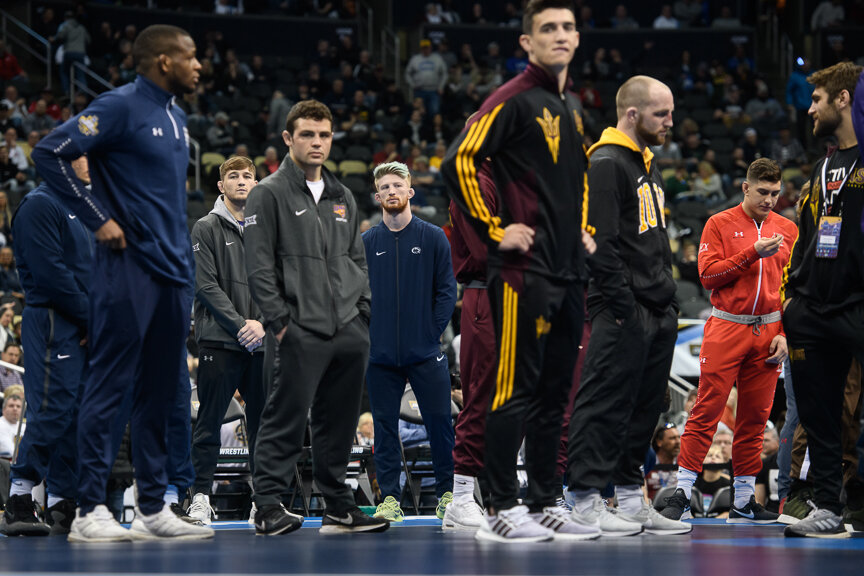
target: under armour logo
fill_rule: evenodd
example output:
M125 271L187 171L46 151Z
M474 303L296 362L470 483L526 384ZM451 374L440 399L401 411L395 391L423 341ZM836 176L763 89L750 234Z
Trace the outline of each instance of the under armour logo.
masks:
M163 131L161 127L153 127L152 130L153 136L163 137Z
M738 231L733 233L733 238L743 238L744 236L744 235L743 231Z
M202 358L203 361L213 361L213 357L212 355L210 356L204 355Z
M701 364L705 364L707 359L705 358L707 357L700 357L699 361L700 361Z

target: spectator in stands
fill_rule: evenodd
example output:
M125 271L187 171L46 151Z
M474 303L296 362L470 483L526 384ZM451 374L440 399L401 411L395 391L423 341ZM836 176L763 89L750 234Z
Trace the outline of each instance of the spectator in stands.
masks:
M697 174L692 181L692 191L696 197L705 201L710 204L714 203L724 198L722 181L719 175L713 166L708 162L704 160L698 163Z
M698 255L696 245L693 241L685 240L682 244L681 254L677 264L681 281L689 282L699 287Z
M796 208L801 192L801 188L804 183L804 176L797 176L785 180L783 184L783 192L774 208L775 211L786 217L793 221L797 221L797 212ZM789 208L796 217L789 218L788 213Z
M665 139L663 144L659 146L652 146L651 150L658 165L661 169L676 167L681 163L682 159L681 151L679 146L671 137Z
M223 154L230 154L233 148L234 142L234 128L227 113L220 111L214 115L214 123L207 131L207 141L210 149L217 150Z
M24 119L29 115L28 107L24 98L20 97L18 89L15 85L9 85L5 87L4 96L4 101L11 111L9 117L15 125L20 130Z
M721 7L720 16L713 20L711 24L712 28L739 28L743 25L739 17L733 15L731 7L725 5Z
M728 128L737 123L749 124L749 118L744 113L741 90L736 84L730 84L725 89L725 93L721 107L715 110L714 117L724 122Z
M374 426L373 417L371 412L365 412L359 415L355 443L358 445L372 447L374 446Z
M681 446L680 434L674 423L665 423L656 429L652 438L651 445L656 455L656 461L655 466L650 468L646 467L645 476L645 486L648 498L653 499L656 493L663 487L675 485L675 481L677 466L677 459Z
M766 151L762 142L759 138L759 134L755 128L750 127L745 130L743 139L740 145L744 152L744 160L749 163L752 163L753 161L766 155Z
M512 78L522 72L528 65L528 59L524 50L518 45L514 50L514 51L511 57L507 59L505 66L508 78Z
M686 167L683 163L679 163L675 168L675 173L667 178L665 181L664 191L668 202L673 202L682 194L690 191L690 177Z
M10 127L3 132L3 138L9 157L9 161L17 168L19 172L27 172L28 168L28 163L26 154L22 148L17 143L18 134L14 127Z
M4 396L2 414L0 418L0 458L11 459L15 451L15 446L18 441L18 428L22 413L23 399L17 395ZM21 435L23 436L26 425L21 424Z
M15 55L11 53L6 45L5 39L0 39L0 81L6 82L18 78L27 78L27 73L21 67Z
M779 435L773 423L768 421L763 438L763 447L761 455L762 463L762 468L756 477L755 490L756 501L771 512L777 513L779 508L778 485L777 479L779 472L777 458L779 447Z
M396 85L395 81L391 79L387 79L385 89L383 93L379 94L376 104L377 110L383 111L386 116L390 116L396 118L402 117L406 104L404 96L400 89Z
M458 64L458 59L454 52L450 48L449 41L445 38L441 38L438 43L436 48L436 52L444 62L448 69L452 66Z
M702 470L696 479L693 486L703 494L703 506L707 511L714 496L722 487L732 487L732 479L728 470L720 465L728 464L728 459L724 454L723 449L719 446L715 444L710 447L703 461L703 466ZM728 517L728 510L727 510L714 517L723 518Z
M77 20L73 11L67 10L64 14L64 22L58 27L56 35L50 38L51 42L59 43L63 49L63 58L58 64L62 88L64 93L68 93L69 88L71 68L74 63L85 64L87 47L91 40L90 35L86 28ZM82 80L85 85L87 80Z
M413 96L422 98L427 111L432 115L440 113L441 99L447 79L447 68L442 58L437 54L433 54L431 50L431 41L423 38L420 42L420 53L411 57L406 68L405 75L406 82L412 90Z
M810 59L798 57L786 85L786 103L791 122L795 122L797 129L796 133L799 141L806 142L809 135L809 119L807 112L810 106L813 87L807 80L811 70Z
M593 80L604 80L608 78L610 74L610 69L608 61L606 59L606 48L600 47L594 53L592 60L586 61L582 68L582 74L583 78Z
M620 3L615 10L615 14L610 20L612 28L618 30L633 30L639 28L639 23L633 18L629 16L626 5Z
M9 156L9 150L4 142L0 142L0 189L5 190L9 196L11 202L13 206L17 206L21 198L35 186L33 180L29 179L26 167L24 171L20 170L16 164L12 162Z
M21 347L19 343L15 341L7 323L2 325L1 331L5 333L6 340L3 346L3 351L0 355L0 360L9 364L20 365L21 353ZM4 391L11 386L17 385L23 387L23 380L20 372L11 369L6 367L0 367L0 392ZM4 322L8 319L10 323L14 314L12 308L4 308L1 316L0 314L0 323ZM1 339L5 335L0 335Z
M266 168L268 174L272 174L278 169L280 162L278 155L277 149L273 146L269 146L265 149L264 158L261 164Z
M450 378L446 355L440 351L440 338L452 315L456 300L456 283L453 273L449 243L443 231L438 227L413 217L411 208L412 178L405 163L387 163L375 168L375 196L383 208L383 221L363 234L372 300L370 332L371 344L367 381L374 420L376 441L375 462L383 502L378 505L375 516L397 522L404 518L398 499L401 493L398 482L400 463L398 433L399 404L404 392L406 380L410 382L415 393L432 448L436 492L439 502L436 514L442 520L448 504L452 501L454 432L450 411ZM421 259L411 256L421 251L429 256ZM401 297L401 308L391 305Z
M383 148L373 155L373 166L377 166L381 164L393 162L401 162L402 158L397 150L397 146L396 141L389 137L384 143Z
M708 148L707 144L702 139L701 135L698 131L689 133L684 138L683 145L681 148L681 156L689 172L693 173L698 170L698 163L702 161Z
M47 103L45 99L39 99L36 103L33 112L24 119L22 126L25 132L37 131L42 138L49 133L56 125L56 120L47 113Z
M37 145L41 137L40 133L37 131L30 131L27 135L27 156L28 164L31 168L35 166L32 157L32 152L33 148Z
M755 62L753 58L747 54L745 43L737 43L735 49L734 54L727 62L727 68L740 76L744 70L751 71L755 69ZM746 83L741 84L746 87Z
M658 29L677 29L681 26L679 22L673 15L672 6L668 4L664 4L661 8L661 14L653 21L653 28Z
M471 7L471 11L469 15L466 20L467 24L484 25L488 23L483 13L483 4L479 2L475 2Z
M7 194L0 190L0 234L2 237L0 244L4 246L12 244L11 224L13 213L9 206Z
M770 156L774 160L783 168L802 166L807 160L806 153L800 141L792 136L791 131L788 127L780 128L778 138L772 142Z
M409 119L402 127L399 133L399 138L402 146L405 147L413 145L420 146L423 140L423 131L425 126L423 117L423 113L418 109L413 110Z
M42 7L37 7L36 12L39 16L39 18L31 24L33 29L44 38L48 38L56 32L58 24L54 10L54 8L50 6L44 6Z
M301 82L308 87L309 97L316 97L321 98L326 93L328 86L322 74L322 66L316 62L312 62L307 69L301 76Z
M446 154L447 146L445 140L438 140L435 145L434 154L430 157L429 164L430 173L439 173L440 171L441 164Z
M811 16L811 32L816 32L822 29L842 25L845 19L845 12L843 4L843 0L824 0L818 4Z
M698 26L702 24L702 5L701 1L691 0L677 0L673 7L673 14L683 27Z
M522 24L522 15L515 2L507 2L504 6L504 16L501 22L503 26L514 28L519 28Z
M715 434L712 442L712 446L716 446L720 448L722 459L723 462L731 462L733 441L733 434L732 430L727 423L722 420L723 426L720 426ZM733 387L733 392L737 399L737 390Z
M786 118L784 109L776 99L771 96L768 86L762 79L756 81L756 97L748 101L744 111L746 115L750 117L751 121L755 127L765 133L771 133L779 128Z
M278 89L274 91L269 104L269 114L267 124L267 135L268 139L276 137L283 128L285 119L293 104L285 95L282 91Z

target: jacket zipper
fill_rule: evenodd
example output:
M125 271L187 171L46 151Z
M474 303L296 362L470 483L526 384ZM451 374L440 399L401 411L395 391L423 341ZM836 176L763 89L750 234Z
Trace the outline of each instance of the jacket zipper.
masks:
M755 315L755 313L760 295L761 289L763 266L762 258L759 256L759 275L755 298L751 315ZM762 225L758 223L754 220L757 230L757 241L762 238L761 235L761 229Z
M328 287L330 292L334 322L333 323L335 328L338 321L336 317L336 303L330 275L328 249L323 223L320 217L320 213L318 210L319 206L316 204L316 217L318 222L324 248L325 266Z
M396 281L396 346L397 366L401 366L401 338L399 330L400 324L400 317L401 313L400 308L399 272L399 239L398 235L395 235Z
M166 112L172 124L174 131L175 139L179 140L180 138L178 126L170 111L170 108L174 101L173 97L166 105Z

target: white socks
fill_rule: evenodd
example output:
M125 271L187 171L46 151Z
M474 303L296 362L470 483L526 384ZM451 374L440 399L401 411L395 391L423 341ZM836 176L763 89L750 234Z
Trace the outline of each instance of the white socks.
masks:
M748 504L750 497L755 495L755 476L735 476L734 481L734 491L735 495L734 502L734 507L740 509L744 507Z
M31 495L33 489L36 483L22 478L18 478L11 481L10 490L10 496Z
M473 476L469 476L458 474L454 474L453 493L454 501L469 499L473 500L474 496L475 481Z
M569 496L568 501L570 501L574 511L579 514L584 514L593 507L594 503L599 496L599 491L595 489L589 489L585 490L569 490L568 493Z
M637 514L641 511L644 499L640 485L632 485L616 486L616 493L619 511L629 515Z
M63 501L64 499L61 497L50 493L48 494L47 503L47 507L50 508Z
M679 466L677 474L677 487L683 490L688 500L690 500L692 496L692 488L698 475L696 472L687 469Z
M166 488L163 498L163 501L167 504L177 504L179 501L179 490L177 486L170 483Z

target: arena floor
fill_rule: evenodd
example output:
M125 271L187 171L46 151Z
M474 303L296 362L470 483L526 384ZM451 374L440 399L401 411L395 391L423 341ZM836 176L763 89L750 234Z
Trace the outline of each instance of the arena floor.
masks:
M788 539L782 536L783 525L729 525L717 520L695 520L696 527L690 535L669 537L644 536L567 544L557 542L508 546L477 542L470 533L441 532L439 523L432 517L414 517L382 534L331 536L319 536L320 518L309 518L300 531L280 537L256 537L246 522L217 522L215 540L199 542L135 543L92 545L73 545L60 538L0 539L0 574L36 573L43 574L256 574L378 575L387 574L438 574L507 575L608 574L640 575L697 574L704 576L739 574L753 575L860 574L864 560L864 536L842 540Z

